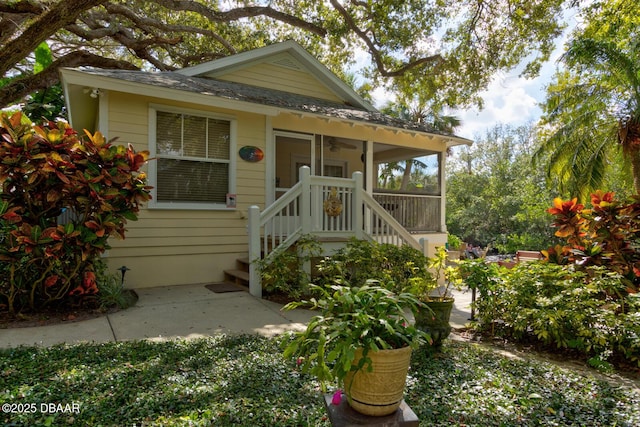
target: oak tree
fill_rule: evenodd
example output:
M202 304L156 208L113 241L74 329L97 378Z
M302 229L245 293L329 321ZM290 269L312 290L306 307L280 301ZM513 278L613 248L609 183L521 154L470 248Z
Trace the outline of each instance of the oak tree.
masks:
M512 68L525 58L529 61L525 73L534 75L542 61L547 59L562 28L561 11L567 0L464 0L453 2L426 0L386 0L372 1L350 0L295 0L217 1L157 0L153 2L138 0L0 0L0 108L22 100L28 95L58 83L58 67L92 66L104 68L170 70L196 64L287 39L296 40L340 76L356 64L362 71L361 77L374 87L383 86L430 105L457 107L482 103L477 93L486 87L495 72ZM52 52L52 62L38 73L33 72L34 49L46 41ZM364 52L366 59L362 59L355 52Z

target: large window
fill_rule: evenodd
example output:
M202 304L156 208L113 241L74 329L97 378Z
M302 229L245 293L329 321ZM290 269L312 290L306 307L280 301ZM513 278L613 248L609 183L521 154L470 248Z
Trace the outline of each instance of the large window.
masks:
M152 109L152 125L155 136L155 167L149 170L155 170L154 184L155 205L159 207L167 206L195 208L226 207L227 194L233 192L232 166L233 141L232 120L224 119L195 112L165 110L160 107Z

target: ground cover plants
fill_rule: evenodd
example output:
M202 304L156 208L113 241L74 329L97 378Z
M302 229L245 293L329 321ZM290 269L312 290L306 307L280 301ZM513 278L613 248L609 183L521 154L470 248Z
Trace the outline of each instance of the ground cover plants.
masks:
M35 404L37 409L34 413L2 411L0 423L8 425L119 426L123 425L204 426L329 426L318 385L313 378L300 372L294 361L287 361L280 354L285 336L270 338L245 335L231 336L220 335L209 338L186 341L152 342L146 341L0 350L0 403ZM422 426L452 426L603 425L631 426L640 424L640 391L632 387L563 369L545 362L506 357L476 344L446 341L440 353L432 354L424 350L415 350L409 375L406 400L420 418ZM41 403L78 404L78 413L41 413Z

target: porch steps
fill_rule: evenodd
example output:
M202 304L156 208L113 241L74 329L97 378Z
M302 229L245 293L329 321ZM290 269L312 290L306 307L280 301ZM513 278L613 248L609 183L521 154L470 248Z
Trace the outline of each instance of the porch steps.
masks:
M241 287L248 292L249 288L249 266L250 262L248 257L242 257L236 259L236 268L224 270L224 283L234 284Z
M224 270L224 280L217 283L235 285L241 287L244 291L249 291L250 276L249 272L250 260L248 256L236 258L236 264L235 268L228 269ZM342 237L322 237L318 239L324 249L322 256L331 255L338 249L347 244L350 239ZM279 241L274 243L279 244Z

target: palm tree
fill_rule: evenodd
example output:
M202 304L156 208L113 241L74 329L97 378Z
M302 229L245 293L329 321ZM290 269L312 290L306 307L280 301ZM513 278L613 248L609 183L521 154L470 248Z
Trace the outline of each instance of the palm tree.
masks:
M546 101L543 107L546 113L542 123L548 125L548 135L534 157L538 162L548 156L547 175L558 183L561 190L573 193L583 200L593 191L603 184L606 171L611 165L612 151L617 142L631 166L635 191L640 193L640 57L637 43L623 47L612 41L583 37L573 39L562 59L568 70L558 75L556 83L549 87Z

